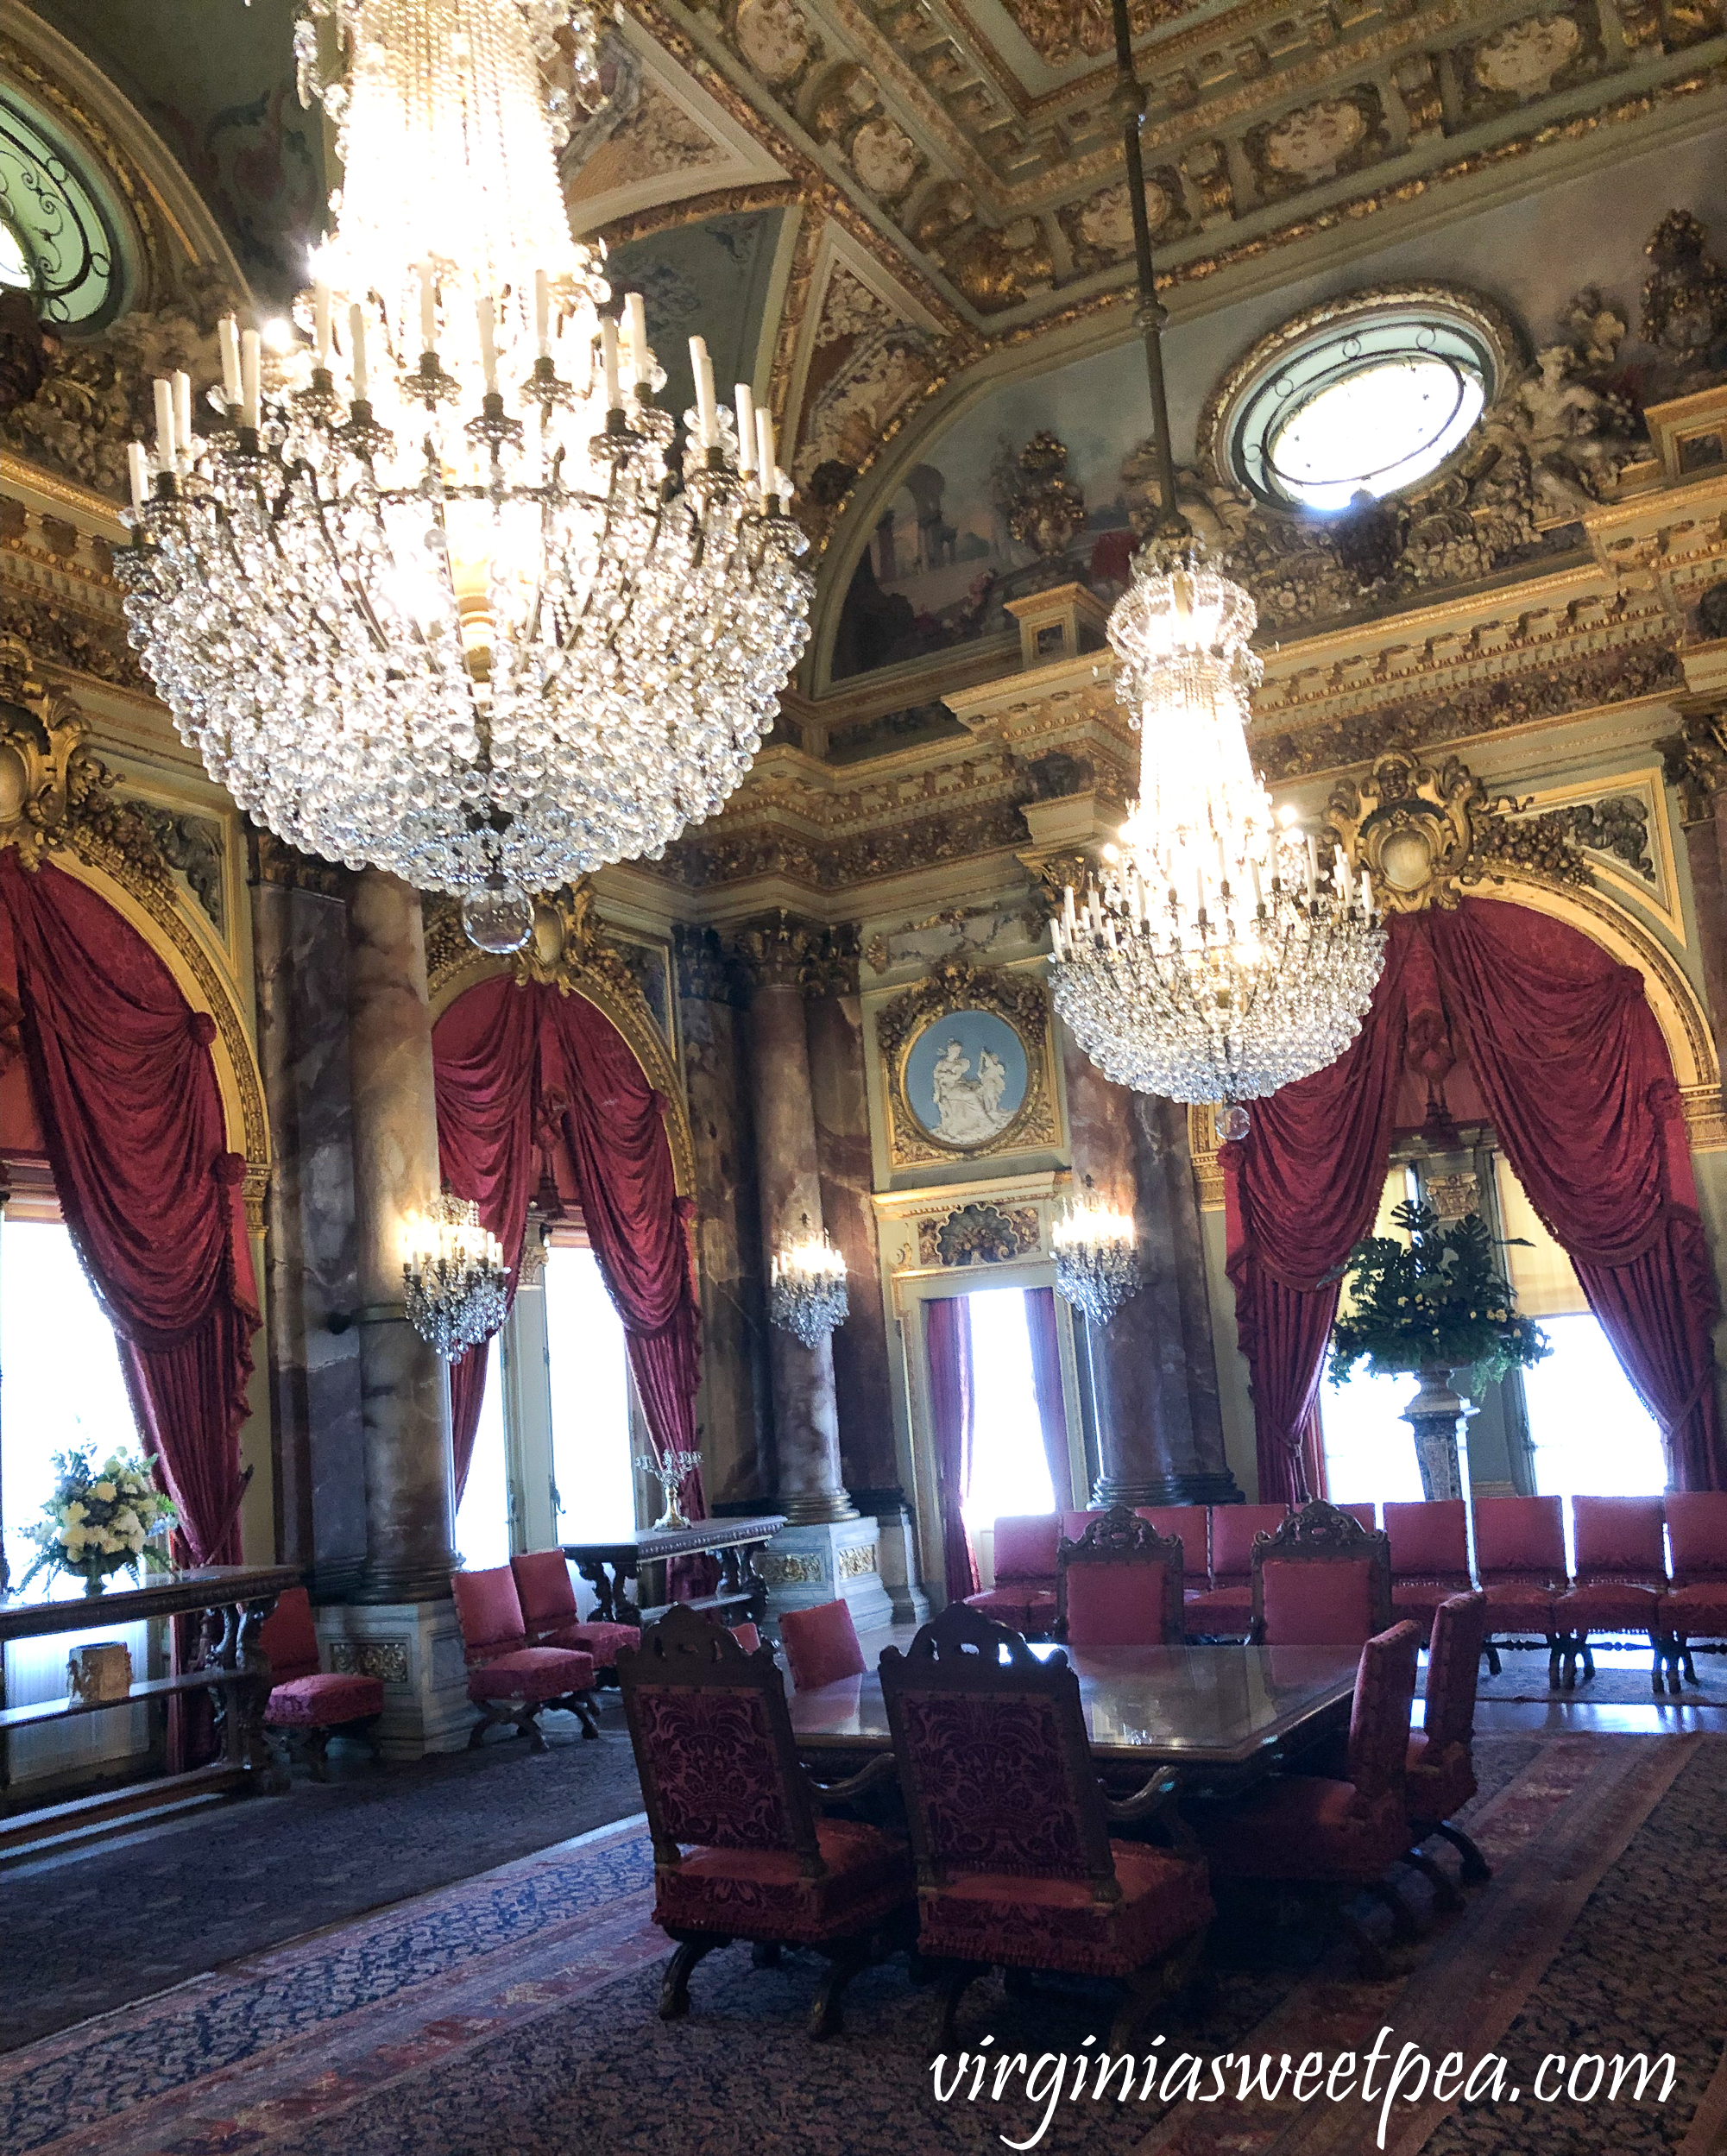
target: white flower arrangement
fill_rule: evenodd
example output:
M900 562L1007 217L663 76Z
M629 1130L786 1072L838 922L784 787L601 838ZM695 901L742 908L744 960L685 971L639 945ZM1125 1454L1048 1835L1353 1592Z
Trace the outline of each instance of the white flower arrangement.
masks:
M97 1468L93 1447L55 1456L56 1482L41 1522L26 1530L40 1553L19 1585L24 1587L41 1572L65 1571L82 1576L88 1593L98 1593L108 1574L129 1568L141 1580L143 1569L169 1570L168 1555L150 1539L176 1518L173 1504L154 1486L148 1463L141 1458L114 1452Z

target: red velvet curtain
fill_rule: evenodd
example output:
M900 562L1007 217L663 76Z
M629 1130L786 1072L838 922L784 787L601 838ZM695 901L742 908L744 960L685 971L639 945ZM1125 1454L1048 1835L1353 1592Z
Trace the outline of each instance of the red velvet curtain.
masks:
M226 1149L224 1113L211 1055L214 1021L190 1010L164 963L98 895L50 864L28 873L12 848L0 854L0 900L11 936L22 1016L20 1030L37 1116L66 1222L116 1335L144 1445L180 1513L180 1546L193 1565L240 1561L239 1508L244 1488L237 1434L247 1415L251 1340L259 1323L242 1195L244 1161Z
M1072 1477L1066 1409L1062 1388L1054 1289L1047 1287L1024 1291L1035 1398L1056 1511L1068 1510L1072 1503Z
M1680 1489L1727 1487L1711 1335L1718 1305L1670 1061L1639 977L1575 930L1516 905L1465 898L1455 911L1393 918L1387 965L1359 1037L1336 1064L1253 1106L1247 1138L1223 1150L1239 1338L1253 1377L1263 1500L1300 1500L1309 1494L1302 1441L1316 1399L1338 1288L1325 1282L1371 1222L1388 1157L1396 1081L1403 1065L1440 1075L1453 1059L1466 1060L1509 1162L1548 1229L1573 1258L1586 1295L1628 1373L1667 1434L1671 1484Z
M624 1329L630 1364L656 1450L698 1449L693 1412L699 1371L699 1319L685 1226L689 1204L677 1195L662 1100L621 1037L594 1005L551 987L495 978L460 996L433 1030L441 1169L454 1194L477 1201L482 1219L515 1262L532 1199L544 1175L563 1169L577 1195L586 1231ZM453 1367L451 1393L457 1497L467 1474L484 1386L486 1358L475 1351ZM699 1471L684 1483L684 1503L692 1519L706 1516Z
M925 1304L925 1326L934 1436L940 1495L946 1588L949 1601L961 1600L978 1590L978 1573L961 1508L969 1486L974 1428L974 1388L971 1328L965 1297L932 1299Z

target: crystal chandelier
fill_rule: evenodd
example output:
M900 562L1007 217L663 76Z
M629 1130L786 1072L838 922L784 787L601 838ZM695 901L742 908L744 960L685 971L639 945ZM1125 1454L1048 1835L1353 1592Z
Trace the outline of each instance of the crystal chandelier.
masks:
M1056 1290L1094 1325L1106 1326L1122 1304L1143 1285L1133 1219L1108 1207L1096 1193L1093 1177L1086 1176L1081 1195L1064 1202L1051 1226Z
M653 1523L654 1531L667 1531L689 1528L692 1523L683 1510L680 1492L684 1480L702 1465L699 1452L675 1447L660 1456L646 1451L633 1456L636 1469L659 1484L662 1493L662 1514Z
M1217 1127L1224 1138L1245 1135L1247 1116L1241 1105L1333 1062L1356 1034L1383 965L1385 940L1365 878L1358 886L1342 854L1321 863L1314 839L1279 825L1250 760L1245 728L1261 666L1249 645L1257 618L1251 596L1208 560L1178 508L1160 337L1167 312L1156 298L1140 144L1144 94L1133 72L1126 0L1112 0L1118 79L1140 295L1136 318L1145 344L1160 495L1157 522L1108 621L1119 696L1141 736L1141 791L1119 838L1077 892L1069 886L1053 935L1053 1000L1074 1037L1109 1079L1179 1101L1224 1103Z
M849 1309L845 1259L824 1232L812 1232L808 1214L803 1215L801 1237L782 1246L772 1257L771 1266L770 1315L772 1323L793 1333L805 1348L814 1348L848 1318Z
M405 1310L413 1327L442 1359L453 1364L497 1331L507 1311L507 1273L498 1239L481 1226L477 1205L444 1194L407 1223L404 1270Z
M134 547L121 558L132 639L183 735L243 808L298 848L461 896L470 936L489 949L515 949L532 927L530 896L621 858L657 857L686 823L712 816L743 777L806 638L810 585L769 420L741 385L734 412L720 405L703 341L690 340L697 398L680 441L637 293L612 318L599 254L571 240L554 165L558 129L593 77L595 16L554 0L312 0L299 30L303 85L336 118L345 181L284 350L223 323L223 377L197 430L186 377L158 383L155 444L132 450ZM317 74L313 15L327 16L349 42L340 76Z

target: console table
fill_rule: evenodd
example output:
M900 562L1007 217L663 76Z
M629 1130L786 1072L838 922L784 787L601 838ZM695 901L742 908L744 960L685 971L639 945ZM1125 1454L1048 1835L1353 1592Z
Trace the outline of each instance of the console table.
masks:
M300 1579L294 1567L208 1567L152 1576L141 1587L112 1589L98 1596L44 1601L0 1596L0 1647L8 1642L127 1625L144 1619L195 1612L205 1616L207 1647L204 1667L166 1677L136 1680L123 1698L88 1704L69 1697L14 1707L4 1705L3 1679L0 1679L0 1744L9 1731L207 1689L224 1701L224 1755L217 1762L183 1773L159 1775L91 1797L9 1814L0 1820L0 1849L10 1848L192 1796L258 1787L268 1764L262 1718L270 1687L270 1666L258 1639L262 1624L281 1592Z
M715 1557L721 1567L721 1582L715 1594L692 1598L689 1606L731 1613L760 1624L766 1616L768 1587L754 1569L755 1554L787 1523L783 1515L713 1518L678 1529L640 1529L632 1537L602 1542L570 1542L561 1545L564 1556L576 1564L581 1577L594 1587L599 1602L596 1615L602 1621L636 1625L656 1619L672 1605L665 1603L640 1610L629 1594L627 1583L638 1578L642 1565L678 1557L707 1554Z

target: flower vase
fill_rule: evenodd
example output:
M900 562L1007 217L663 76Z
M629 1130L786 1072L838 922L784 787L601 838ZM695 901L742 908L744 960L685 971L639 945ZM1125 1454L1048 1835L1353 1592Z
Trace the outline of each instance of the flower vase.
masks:
M1418 1389L1401 1415L1412 1428L1425 1498L1428 1500L1465 1498L1468 1491L1466 1421L1477 1409L1451 1387L1452 1368L1445 1365L1429 1365L1420 1370Z
M98 1573L85 1573L84 1581L84 1592L86 1597L92 1598L99 1596L105 1592L106 1581L105 1576Z

